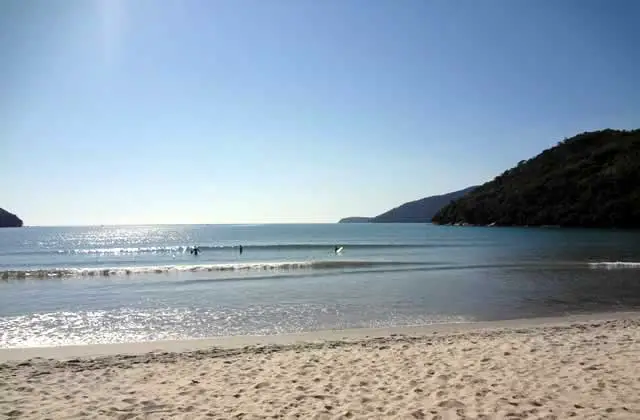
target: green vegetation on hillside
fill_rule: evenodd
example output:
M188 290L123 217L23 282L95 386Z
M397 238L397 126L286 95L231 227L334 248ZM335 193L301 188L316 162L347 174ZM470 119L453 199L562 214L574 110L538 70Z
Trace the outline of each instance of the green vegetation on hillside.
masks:
M608 129L601 131L583 133L562 142L531 159L520 163L472 192L442 208L433 218L433 223L446 224L467 223L477 225L487 225L492 224L505 226L526 225L534 226L547 225L597 227L640 227L640 130L624 131Z

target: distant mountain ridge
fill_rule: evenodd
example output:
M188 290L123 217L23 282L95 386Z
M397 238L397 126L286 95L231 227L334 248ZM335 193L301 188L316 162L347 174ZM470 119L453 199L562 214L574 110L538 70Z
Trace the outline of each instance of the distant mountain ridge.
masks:
M430 223L434 215L442 208L447 205L452 201L460 198L466 194L474 190L478 186L472 186L464 189L440 195L430 196L403 204L371 219L371 223Z
M1 208L0 209L0 228L7 227L23 227L23 221L19 217L14 214L7 211Z
M430 223L432 218L439 210L453 201L462 197L466 194L474 190L478 186L472 186L464 189L440 195L431 196L405 203L386 212L374 217L348 217L340 220L339 223Z
M348 217L346 218L340 219L338 223L366 223L370 222L371 218L369 217Z

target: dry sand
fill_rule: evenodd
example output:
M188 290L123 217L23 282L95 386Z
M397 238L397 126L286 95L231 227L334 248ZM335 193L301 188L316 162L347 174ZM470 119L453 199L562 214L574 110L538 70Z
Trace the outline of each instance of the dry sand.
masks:
M40 358L8 361L0 366L0 418L116 418L120 419L275 418L329 419L340 418L559 418L598 418L640 419L640 320L636 317L596 321L459 331L425 331L419 336L396 334L375 338L288 345L276 344L203 349L178 353L162 352L60 360Z

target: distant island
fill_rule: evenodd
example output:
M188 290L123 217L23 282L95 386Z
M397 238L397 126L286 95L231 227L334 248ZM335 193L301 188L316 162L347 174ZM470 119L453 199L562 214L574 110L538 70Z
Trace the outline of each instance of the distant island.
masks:
M349 217L341 219L340 219L338 223L367 223L372 219L369 217Z
M429 223L434 215L443 207L452 201L463 196L469 192L474 190L478 186L472 186L464 189L440 195L432 196L409 202L403 204L386 212L374 217L350 217L339 220L339 223Z
M23 221L17 216L1 208L0 209L0 228L9 227L23 227Z
M640 129L629 131L607 129L593 132L586 132L565 140L507 171L463 197L450 203L435 214L432 221L438 224L456 224L514 226L542 226L546 225L571 227L640 228Z

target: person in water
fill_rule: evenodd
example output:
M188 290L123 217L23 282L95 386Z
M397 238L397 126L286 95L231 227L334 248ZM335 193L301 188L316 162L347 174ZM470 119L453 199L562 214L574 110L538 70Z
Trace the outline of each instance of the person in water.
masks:
M194 248L193 246L190 252L195 256L197 256L199 254L200 250L198 246L194 246Z
M239 254L242 255L243 253L243 246L241 245L239 245Z

